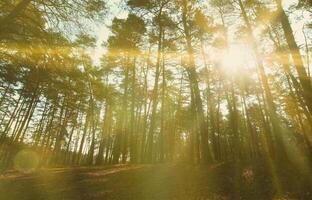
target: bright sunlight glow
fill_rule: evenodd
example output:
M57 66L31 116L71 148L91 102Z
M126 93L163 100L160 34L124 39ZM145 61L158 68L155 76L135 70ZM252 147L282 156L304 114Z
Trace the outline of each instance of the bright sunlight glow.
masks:
M251 53L252 52L246 45L240 44L232 44L226 51L225 49L221 55L221 63L222 67L224 70L230 72L228 73L238 72L242 70L247 66L250 66L250 61L251 63L253 59Z

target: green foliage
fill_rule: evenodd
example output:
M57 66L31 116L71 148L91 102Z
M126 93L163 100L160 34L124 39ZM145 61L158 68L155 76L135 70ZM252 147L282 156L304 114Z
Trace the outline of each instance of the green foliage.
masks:
M138 44L146 30L144 21L140 18L135 15L131 14L130 14L127 19L121 19L115 18L112 23L112 33L115 34L108 39L108 47L116 50L120 49L121 51L126 50L130 51L136 49Z

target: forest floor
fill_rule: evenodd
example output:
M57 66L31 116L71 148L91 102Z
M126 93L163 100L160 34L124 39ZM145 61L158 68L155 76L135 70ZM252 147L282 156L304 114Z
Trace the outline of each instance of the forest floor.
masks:
M30 173L24 173L13 171L8 171L0 175L0 200L35 200L39 199L56 200L85 200L94 199L113 200L117 199L146 200L158 200L175 199L187 200L196 199L200 200L213 199L248 199L257 200L263 199L267 200L272 199L312 199L311 183L310 174L303 176L296 170L279 170L276 175L265 168L248 166L244 167L239 167L234 163L223 163L207 166L195 166L184 164L129 165L118 165L103 167L57 168L53 169L43 169Z

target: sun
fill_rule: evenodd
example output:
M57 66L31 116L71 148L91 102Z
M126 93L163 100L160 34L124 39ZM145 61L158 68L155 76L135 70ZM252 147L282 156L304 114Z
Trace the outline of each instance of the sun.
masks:
M220 57L221 61L222 68L229 73L238 72L244 69L250 65L253 60L251 53L252 52L250 48L243 44L233 44L227 49L223 50Z

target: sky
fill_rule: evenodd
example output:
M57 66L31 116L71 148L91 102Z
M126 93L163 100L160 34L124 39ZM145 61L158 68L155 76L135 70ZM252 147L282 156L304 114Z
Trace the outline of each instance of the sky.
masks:
M98 23L94 25L94 29L95 35L97 39L97 43L96 48L92 49L91 52L90 52L94 62L94 64L99 65L100 63L100 59L105 52L106 52L106 48L102 44L107 41L108 38L110 33L109 28L114 17L122 18L126 18L129 12L122 8L124 6L122 2L124 1L122 0L109 0L108 3L107 7L109 8L109 12L107 16L106 15L106 20L102 23ZM302 30L303 25L305 20L301 20L294 23L292 23L293 30L299 43L303 43L304 42L304 38ZM292 5L296 5L298 2L298 0L283 0L283 5L285 10L286 10ZM295 19L298 15L302 15L302 11L298 13L287 13L289 14L291 19ZM306 15L308 16L304 16L308 20L310 16Z

